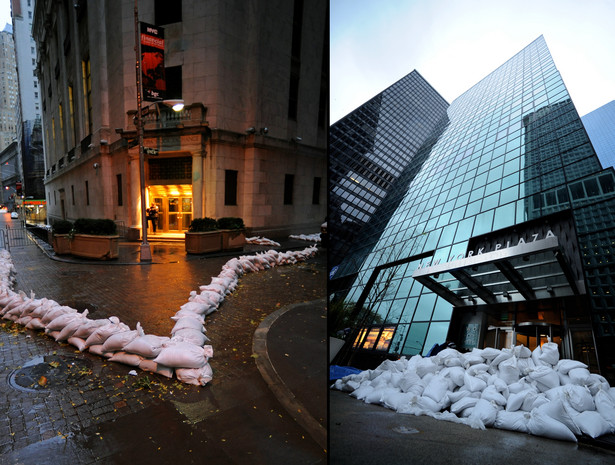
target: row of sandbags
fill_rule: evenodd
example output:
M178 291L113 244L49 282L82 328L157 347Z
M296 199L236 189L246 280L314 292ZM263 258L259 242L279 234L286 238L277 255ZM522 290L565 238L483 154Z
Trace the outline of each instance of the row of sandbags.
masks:
M306 235L307 234L293 235L288 236L293 239L304 240L304 241L313 242L321 242L321 238L320 233L314 233L316 234L312 234Z
M313 256L317 251L316 247L309 247L302 251L280 252L273 250L259 254L230 259L223 267L219 275L211 279L210 284L200 287L200 292L192 291L189 299L172 318L175 322L170 337L145 334L139 322L133 331L115 316L101 319L89 319L87 309L81 313L74 309L46 298L38 299L34 296L12 290L15 272L9 253L0 249L0 317L17 323L29 329L42 330L57 341L71 344L81 351L85 350L112 360L169 377L175 374L178 380L189 384L204 385L212 379L212 370L208 360L213 356L213 347L207 344L204 324L206 315L217 309L227 295L235 290L239 277L248 272L255 272L278 266L300 262Z
M272 246L279 247L280 245L279 243L270 239L259 236L256 236L252 237L246 238L246 243L251 244L268 246Z
M532 351L523 345L501 350L492 348L478 349L463 353L449 347L432 357L415 356L394 361L387 360L374 370L368 370L339 379L331 386L368 403L379 404L401 413L431 416L435 418L465 424L475 428L493 427L575 442L580 434L595 438L604 434L615 432L615 391L601 375L590 373L587 365L576 360L560 359L557 344L549 342Z

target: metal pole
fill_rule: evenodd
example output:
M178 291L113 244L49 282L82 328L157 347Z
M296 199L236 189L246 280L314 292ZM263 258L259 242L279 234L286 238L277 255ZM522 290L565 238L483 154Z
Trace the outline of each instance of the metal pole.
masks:
M142 240L140 251L140 261L151 261L152 258L150 246L147 240L147 221L146 212L145 189L144 159L143 138L142 107L142 93L141 70L140 35L138 17L138 0L135 0L134 14L135 30L136 75L137 105L137 122L136 126L139 154L140 185Z

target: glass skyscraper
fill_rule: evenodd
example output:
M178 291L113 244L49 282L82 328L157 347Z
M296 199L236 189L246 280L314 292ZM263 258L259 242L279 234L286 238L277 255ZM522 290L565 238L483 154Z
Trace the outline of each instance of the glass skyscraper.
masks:
M615 166L615 100L608 103L582 117L582 121L584 125L596 152L601 162L604 167L611 167Z
M407 185L390 191L395 201L382 203L371 218L381 224L368 229L348 252L330 282L332 309L346 314L344 319L333 313L330 323L334 332L347 324L352 330L336 361L368 366L385 358L428 353L433 345L451 339L462 351L484 346L507 347L521 343L532 349L549 338L558 343L562 356L579 359L608 376L614 360L615 300L615 177L612 169L603 170L542 36L452 102L404 171ZM330 137L332 147L341 138L332 129ZM404 96L399 96L397 107L404 107ZM347 122L347 128L361 124Z
M386 198L389 203L392 199L390 193L394 190L406 190L409 181L401 176L405 168L416 163L415 156L419 148L433 131L442 118L446 118L447 103L427 82L417 71L413 71L341 120L330 127L329 168L329 232L331 239L328 246L329 264L333 268L353 249L360 235L374 236L374 232L367 233L373 224L382 225L381 218L374 220L373 215Z

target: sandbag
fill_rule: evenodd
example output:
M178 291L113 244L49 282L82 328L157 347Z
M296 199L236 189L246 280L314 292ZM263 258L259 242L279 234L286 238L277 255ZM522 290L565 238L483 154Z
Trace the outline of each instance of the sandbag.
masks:
M210 339L201 331L189 328L176 331L173 335L171 339L172 341L183 342L187 342L199 346L203 346Z
M529 413L528 428L528 432L533 435L545 437L564 441L577 442L577 438L569 428L561 422L554 419L537 409Z
M179 368L175 370L176 375L179 380L185 383L199 386L203 386L212 380L213 372L209 364L207 364L202 367L193 369L185 368Z
M539 358L541 362L547 363L553 366L557 365L559 361L559 355L558 344L551 342L542 345L542 353Z
M494 425L495 428L527 433L528 429L529 413L521 411L513 411L502 410L498 411Z
M206 351L204 348L185 342L178 342L176 343L166 343L163 347L159 354L154 360L156 362L169 367L178 368L202 368L207 362Z
M573 418L573 420L583 433L593 438L596 438L605 434L610 433L612 429L604 418L596 411L583 411Z
M140 355L147 358L155 358L161 352L163 344L170 341L169 337L141 334L143 335L138 336L126 345L123 349L124 351Z
M121 363L131 366L138 367L143 359L143 357L139 355L125 352L124 351L120 351L114 353L109 359L109 361ZM103 349L104 351L104 344Z
M139 362L139 367L141 370L154 373L159 374L168 378L172 378L174 372L173 368L162 365L157 363L152 360L148 359L142 359L140 363Z
M111 335L104 341L103 346L103 350L111 352L122 351L124 347L134 340L138 335L138 330L129 330L127 331L122 331L115 333Z
M469 426L476 429L485 429L485 427L490 427L494 425L497 416L498 408L494 403L485 399L479 399L475 406L473 408L468 420Z

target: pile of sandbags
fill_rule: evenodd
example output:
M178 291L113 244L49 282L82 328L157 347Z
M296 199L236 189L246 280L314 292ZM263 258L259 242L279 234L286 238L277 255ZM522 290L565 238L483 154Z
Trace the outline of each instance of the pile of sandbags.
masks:
M14 270L9 253L0 249L0 317L17 323L31 329L43 330L47 335L59 342L66 342L76 347L79 351L88 351L113 361L140 368L145 371L157 373L170 378L174 375L182 382L198 385L206 385L212 378L212 370L208 360L213 356L213 347L209 345L204 324L206 316L217 309L227 295L234 291L243 273L260 271L276 266L297 263L313 256L318 249L314 246L301 251L279 252L272 250L259 254L231 259L224 265L220 274L207 285L199 287L200 292L192 291L189 299L172 318L175 322L170 337L145 334L139 322L133 331L115 316L101 319L90 319L88 309L81 313L74 309L45 298L37 299L22 292L15 293L12 289Z
M278 247L281 245L277 242L263 237L257 236L253 236L255 237L246 238L246 243L260 245L274 246Z
M321 242L321 238L320 233L315 233L317 234L304 235L306 234L295 235L291 235L289 236L290 238L312 242Z
M331 386L367 403L379 404L401 413L431 416L435 418L466 424L474 428L492 427L574 442L582 434L595 438L604 434L615 432L615 391L601 375L589 373L588 366L576 360L560 359L557 344L549 342L532 351L523 345L501 350L490 348L476 349L464 354L448 347L433 357L415 356L394 361L387 360L374 370L368 370L339 379Z

